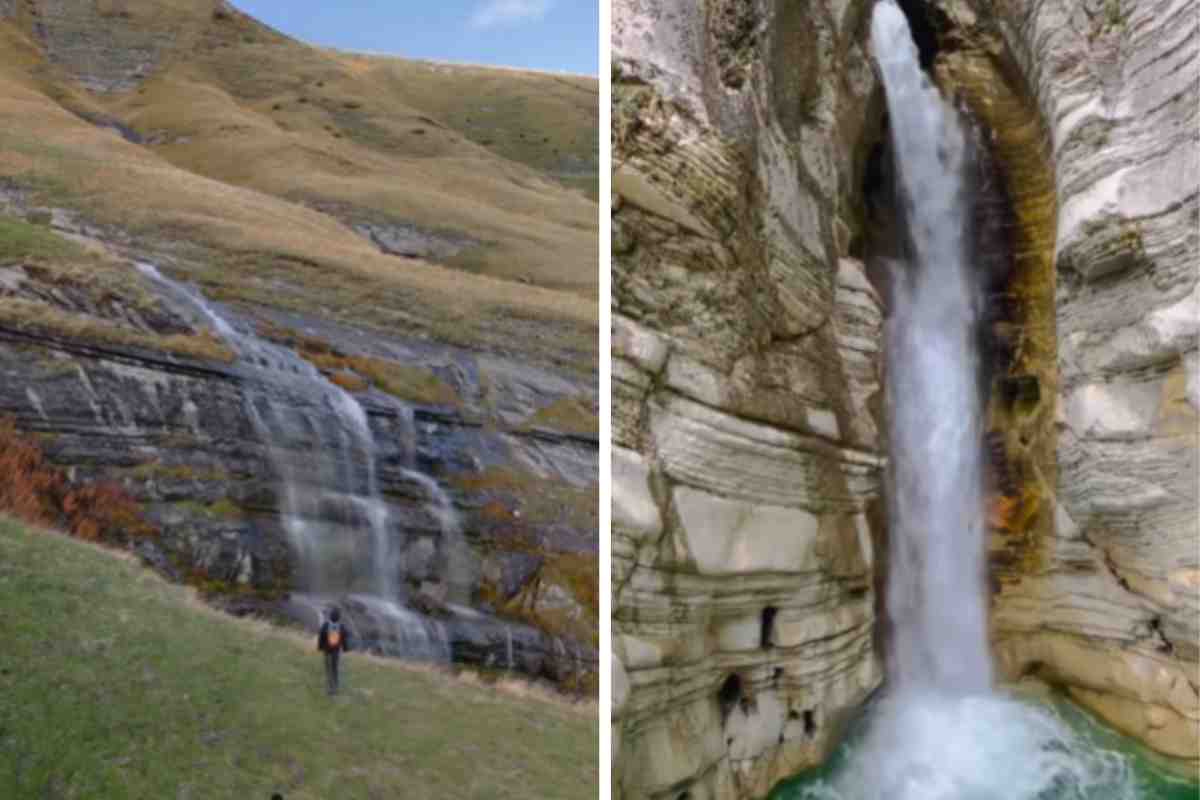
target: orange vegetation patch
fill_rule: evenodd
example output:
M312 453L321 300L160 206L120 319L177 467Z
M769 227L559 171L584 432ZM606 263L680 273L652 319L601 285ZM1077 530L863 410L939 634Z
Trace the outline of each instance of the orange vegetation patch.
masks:
M74 536L91 541L111 541L144 538L157 535L157 529L145 520L140 506L118 483L98 482L73 486L62 470L48 463L40 447L28 437L19 432L11 419L0 418L0 510L35 525L62 526Z
M350 392L361 392L366 390L370 387L370 383L352 371L341 370L333 373L330 377L331 382Z
M405 401L425 405L459 406L461 400L456 390L433 373L430 369L372 357L346 355L322 339L269 322L261 322L258 333L269 339L294 349L303 358L327 374L331 380L349 391L364 391L372 386Z
M1010 533L1024 532L1035 519L1040 506L1040 500L1035 488L1023 487L1018 494L996 494L987 499L987 520L989 528Z

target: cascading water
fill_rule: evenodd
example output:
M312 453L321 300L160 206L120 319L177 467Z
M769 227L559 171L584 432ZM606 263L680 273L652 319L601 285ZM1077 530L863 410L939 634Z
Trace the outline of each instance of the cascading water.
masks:
M300 593L292 595L292 604L314 623L332 603L342 602L353 626L375 632L401 656L429 660L450 659L449 637L442 624L403 607L398 579L403 570L402 543L392 527L387 503L380 496L376 471L376 444L364 409L349 393L327 379L311 364L292 351L242 331L220 314L198 293L163 276L152 264L138 263L139 270L176 301L202 315L238 355L237 367L249 378L244 385L246 411L260 439L266 444L282 490L281 519L298 560ZM404 475L426 492L430 512L439 522L447 576L452 584L470 585L464 571L460 523L450 501L435 480L416 470L412 446L406 448ZM405 429L415 435L411 418Z
M448 587L450 600L461 603L468 601L473 580L471 566L465 556L466 551L463 539L461 519L450 498L436 481L410 466L401 471L407 478L422 487L429 497L429 508L439 523L442 541L442 548L446 555L444 562L444 580Z
M977 388L978 355L975 344L980 302L966 245L971 202L964 177L970 154L962 122L922 71L905 15L892 0L876 2L870 35L886 92L899 195L908 229L907 260L892 262L892 307L886 330L890 443L888 615L892 624L886 695L872 708L865 733L847 745L833 778L806 785L800 797L870 800L1026 800L1057 798L1131 798L1138 795L1126 757L1090 746L1051 711L993 689L986 625L981 436L982 399Z
M964 244L967 200L964 196L965 137L956 113L945 104L920 69L902 12L888 1L877 5L871 31L887 94L901 198L909 228L911 259L893 279L892 307L886 330L890 445L890 572L887 602L894 626L889 679L906 689L929 686L976 692L990 685L983 586L981 404L977 388L978 355L976 351L977 296Z

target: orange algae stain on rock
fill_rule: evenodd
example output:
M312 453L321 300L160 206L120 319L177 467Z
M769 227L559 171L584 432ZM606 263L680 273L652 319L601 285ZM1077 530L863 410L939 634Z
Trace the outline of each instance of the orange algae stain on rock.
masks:
M1010 484L990 497L988 520L993 537L992 550L1006 553L996 576L1001 587L1041 570L1046 563L1045 545L1054 533L1053 497L1056 478L1057 441L1054 414L1058 385L1055 291L1055 247L1057 208L1053 166L1047 148L1048 139L1036 103L1013 69L982 42L976 48L968 47L940 55L936 68L937 81L949 95L960 97L989 131L988 146L1000 172L1015 220L1011 230L1012 266L1002 295L1010 316L1001 324L1011 356L994 377L989 396L989 435L1000 445L993 459ZM1010 392L1007 388L1017 384L1033 386L1034 391Z

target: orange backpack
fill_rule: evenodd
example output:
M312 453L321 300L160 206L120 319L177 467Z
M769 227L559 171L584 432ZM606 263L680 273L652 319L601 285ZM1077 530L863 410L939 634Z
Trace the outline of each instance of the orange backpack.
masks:
M330 623L326 636L327 648L330 650L336 650L340 648L342 634L340 626L334 623Z

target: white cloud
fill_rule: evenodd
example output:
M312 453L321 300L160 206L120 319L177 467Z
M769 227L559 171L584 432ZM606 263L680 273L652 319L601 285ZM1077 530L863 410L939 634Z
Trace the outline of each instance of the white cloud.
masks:
M485 0L472 14L470 22L473 27L484 29L527 21L536 21L542 19L548 12L552 4L552 0Z

